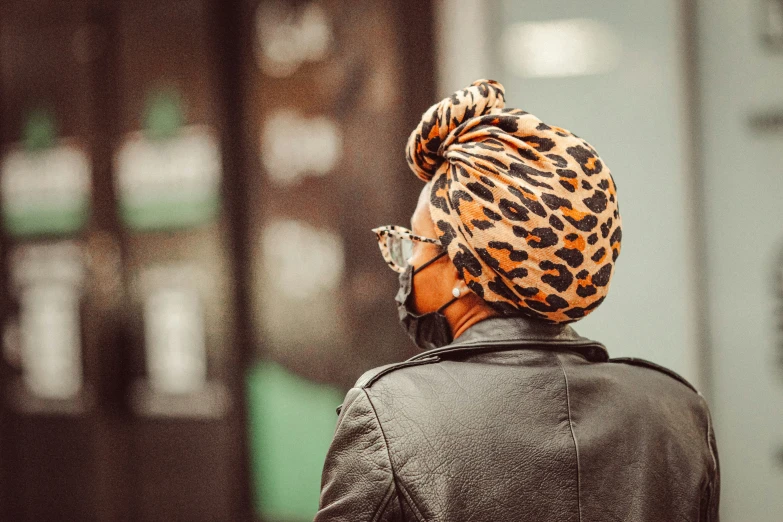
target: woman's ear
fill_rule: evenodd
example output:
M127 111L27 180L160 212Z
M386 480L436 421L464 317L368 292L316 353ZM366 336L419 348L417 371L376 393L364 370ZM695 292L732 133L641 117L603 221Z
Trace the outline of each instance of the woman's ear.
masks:
M462 274L452 264L452 269L454 272L454 286L452 292L453 296L457 298L462 297L467 294L470 290L462 277Z

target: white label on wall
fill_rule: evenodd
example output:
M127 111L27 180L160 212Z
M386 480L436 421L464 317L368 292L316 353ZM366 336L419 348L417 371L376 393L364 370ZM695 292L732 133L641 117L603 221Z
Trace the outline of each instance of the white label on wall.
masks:
M19 329L20 359L25 386L32 393L43 398L66 399L74 397L82 387L81 300L85 268L81 249L73 241L47 244L36 244L19 247L12 253L10 266L11 278L19 304Z
M136 132L128 136L115 157L120 211L124 221L132 227L141 229L174 227L196 225L213 219L218 210L221 169L221 156L217 138L212 130L206 126L193 125L180 128L174 137L162 140L149 140L142 133Z
M256 12L256 30L255 53L258 65L265 74L278 78L288 77L295 73L300 66L307 62L314 62L322 60L326 57L332 45L333 33L326 11L316 1L295 7L284 2L262 2Z
M171 269L164 268L153 268L141 275L145 289L143 316L145 327L145 351L148 375L152 388L162 393L185 393L198 391L205 385L207 374L204 312L197 289L188 285L183 281L172 281L164 275Z
M82 372L81 349L79 293L73 285L49 283L32 285L21 292L20 299L20 325L21 359L24 382L29 391L40 397L56 399L66 399L74 397L79 391L82 385Z
M289 110L280 110L271 115L266 121L261 138L261 159L269 178L280 185L293 185L306 176L325 176L334 170L341 156L342 150L342 138L339 127L334 120L324 116L308 118Z
M344 247L340 236L333 231L311 226L304 222L293 220L281 220L272 222L263 229L258 262L254 268L255 300L261 312L257 319L264 330L266 338L274 348L288 346L305 346L309 344L330 341L338 342L345 336L345 326L340 285L344 276ZM303 314L307 317L306 324L302 323Z

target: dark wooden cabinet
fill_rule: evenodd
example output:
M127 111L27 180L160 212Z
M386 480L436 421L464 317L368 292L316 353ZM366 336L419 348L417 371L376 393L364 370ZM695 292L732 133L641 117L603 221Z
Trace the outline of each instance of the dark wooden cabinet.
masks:
M407 136L435 95L432 2L406 1L115 0L0 0L0 156L33 140L69 140L89 161L89 208L85 224L71 231L18 235L4 228L0 236L0 324L4 348L0 367L0 520L140 521L260 520L263 488L251 479L252 447L248 440L247 371L260 360L272 363L297 377L344 391L365 369L406 357L411 349L396 320L392 299L398 283L382 262L369 229L382 224L408 222L420 187L402 157ZM82 392L68 400L41 399L25 391L18 349L20 304L13 263L22 248L67 244L80 254L85 275L77 301ZM128 217L125 186L118 180L124 143L184 128L209 134L219 152L218 206L193 222L146 227ZM150 315L142 281L154 266L193 289L201 319L207 385L200 391L172 396L156 388L147 357ZM312 47L298 58L287 55L280 23L295 24L314 24L299 44ZM285 57L270 65L264 55ZM50 118L42 123L32 118L40 113ZM171 98L155 110L161 96ZM196 276L175 275L188 269Z

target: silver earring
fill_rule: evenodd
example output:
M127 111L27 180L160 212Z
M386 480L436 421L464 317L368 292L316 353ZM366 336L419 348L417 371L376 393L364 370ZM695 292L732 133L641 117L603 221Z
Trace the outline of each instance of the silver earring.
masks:
M452 291L452 296L453 294L454 298L459 298L461 294L461 293L460 289L455 287Z

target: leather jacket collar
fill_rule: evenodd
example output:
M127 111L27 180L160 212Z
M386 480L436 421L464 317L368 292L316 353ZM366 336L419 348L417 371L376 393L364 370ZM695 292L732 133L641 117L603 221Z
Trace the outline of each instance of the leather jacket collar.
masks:
M416 361L433 357L438 357L456 352L477 351L498 351L506 349L516 349L522 347L534 347L538 349L556 349L576 351L592 362L604 362L610 359L608 352L603 344L581 336L569 325L552 324L521 316L493 317L475 324L465 331L458 339L446 346L428 350L408 359L408 361Z

